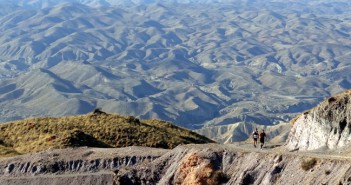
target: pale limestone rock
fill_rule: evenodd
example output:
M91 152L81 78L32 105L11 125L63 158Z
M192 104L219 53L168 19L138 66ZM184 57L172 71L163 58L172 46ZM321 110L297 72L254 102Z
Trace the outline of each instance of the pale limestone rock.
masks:
M336 149L341 148L349 144L351 140L351 90L350 90L334 97L329 98L321 103L316 107L299 115L295 121L287 140L286 145L289 150L300 150L304 151L306 150L325 149Z

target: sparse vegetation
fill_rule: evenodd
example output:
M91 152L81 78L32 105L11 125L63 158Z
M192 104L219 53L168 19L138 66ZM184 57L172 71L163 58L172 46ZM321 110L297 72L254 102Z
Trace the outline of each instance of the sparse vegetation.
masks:
M223 184L228 182L230 178L230 176L224 173L220 170L215 171L212 175L211 173L211 175L213 179L213 181L217 184Z
M102 114L106 115L106 112L103 112L101 108L96 108L95 110L94 108L93 114L99 115Z
M297 120L301 115L302 114L298 115L289 122L291 123L289 124L294 125Z
M249 185L254 184L255 181L254 176L249 173L245 174L245 175L242 180L241 185Z
M325 175L328 175L332 172L330 170L325 170Z
M310 112L310 110L306 110L308 111L304 111L303 114L304 115L308 115Z
M337 99L334 97L330 97L329 99L328 97L328 102L331 103L336 101Z
M303 160L301 164L301 168L305 171L307 171L311 169L317 164L317 160L314 158L310 158L312 159Z
M100 114L93 113L85 115L56 118L33 118L2 124L0 126L0 146L2 147L0 156L15 155L20 153L24 153L40 151L52 148L60 148L81 146L98 147L114 147L137 146L142 146L166 148L173 148L178 145L192 143L204 143L213 142L205 137L189 130L178 127L167 122L155 119L147 120L140 120L131 116L123 116L112 114Z
M7 147L2 145L0 145L0 158L3 157L7 157L12 156L20 154L12 148L11 147Z

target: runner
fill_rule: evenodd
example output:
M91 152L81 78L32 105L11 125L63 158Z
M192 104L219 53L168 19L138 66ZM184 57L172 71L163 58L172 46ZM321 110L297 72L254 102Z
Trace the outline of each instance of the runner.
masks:
M262 149L264 145L264 141L266 136L266 134L263 129L262 130L259 134L259 137L261 145L261 149Z
M256 148L258 136L259 135L257 127L253 132L252 134L254 147Z

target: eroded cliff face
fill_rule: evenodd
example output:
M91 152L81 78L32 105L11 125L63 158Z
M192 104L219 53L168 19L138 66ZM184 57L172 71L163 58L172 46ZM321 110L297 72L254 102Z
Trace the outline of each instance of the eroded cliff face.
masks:
M93 148L81 147L83 148L70 148L59 150L50 150L38 153L30 154L8 158L0 160L0 176L5 177L16 177L48 175L76 174L85 173L93 173L103 171L112 171L126 166L130 166L144 162L149 162L159 157L168 150L142 147L131 147L111 149ZM146 148L148 152L145 153Z
M289 135L286 143L287 147L291 150L298 150L302 151L320 149L336 149L341 148L349 144L351 140L351 89L339 95L327 99L321 103L316 107L299 115L297 119L292 123L294 124Z
M351 184L351 165L349 156L335 156L312 153L286 152L283 147L259 149L254 148L250 145L240 146L233 144L202 144L180 146L172 150L162 150L150 148L131 147L120 149L104 149L84 148L47 151L43 153L31 154L0 160L0 184L11 185L89 185L151 185L155 184L164 185L218 185L222 184L235 185L258 185L315 184ZM77 163L77 158L82 159ZM52 169L58 169L55 173ZM49 166L57 166L53 168Z
M239 149L232 145L189 145L177 148L148 164L139 165L129 168L123 168L117 171L114 180L116 184L140 185L159 184L163 185L170 184L195 185L216 185L220 184L235 185L247 185L251 184L258 185L264 185L279 184L283 185L290 184L346 184L351 183L351 168L351 164L348 159L332 159L328 157L318 157L302 155L294 153L274 151L246 150Z

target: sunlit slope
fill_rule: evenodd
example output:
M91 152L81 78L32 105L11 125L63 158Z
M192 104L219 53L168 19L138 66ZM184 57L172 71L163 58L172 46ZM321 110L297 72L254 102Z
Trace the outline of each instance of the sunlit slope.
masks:
M2 124L0 126L0 139L1 155L7 155L19 153L24 153L42 151L51 148L59 148L85 146L94 147L114 147L137 146L143 146L165 148L173 148L181 144L196 143L207 143L212 141L187 129L178 127L170 123L155 119L149 120L140 120L132 116L122 116L114 114L91 114L57 118L33 118Z

